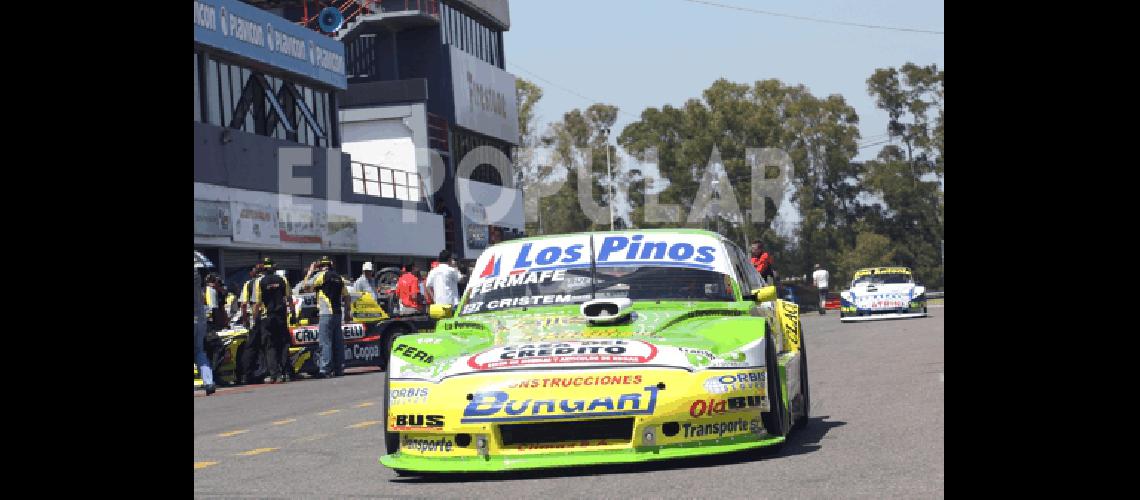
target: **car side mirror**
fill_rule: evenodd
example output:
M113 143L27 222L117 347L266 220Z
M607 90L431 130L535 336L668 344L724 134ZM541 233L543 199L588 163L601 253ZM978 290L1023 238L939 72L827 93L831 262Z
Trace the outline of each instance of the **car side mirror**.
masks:
M436 320L451 317L453 312L453 305L435 304L429 305L429 317Z
M777 297L777 291L776 286L772 285L750 291L757 303L774 301Z

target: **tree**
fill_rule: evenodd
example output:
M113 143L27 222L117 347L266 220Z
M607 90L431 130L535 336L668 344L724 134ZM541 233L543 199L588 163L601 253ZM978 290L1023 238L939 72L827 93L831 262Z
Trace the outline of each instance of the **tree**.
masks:
M906 161L911 162L915 175L920 176L930 171L940 177L944 174L942 160L944 141L944 71L938 69L937 65L920 66L908 62L899 69L891 68L877 69L867 81L869 94L876 98L876 106L888 113L890 119L887 132L892 137L899 137L906 149ZM930 118L930 110L937 111L932 127Z
M857 168L850 163L857 153L858 115L840 96L817 98L801 85L788 86L775 79L742 84L719 79L702 93L702 99L691 99L679 108L667 105L644 110L639 119L623 129L619 142L631 155L640 159L652 148L656 149L659 169L669 186L659 195L659 202L680 205L684 214L689 213L714 147L719 151L721 162L736 194L738 206L745 210L751 206L751 166L745 157L747 148L779 148L787 151L793 160L792 201L798 205L804 220L796 235L798 250L779 248L784 259L779 268L783 276L806 273L812 259L820 258L847 241L854 242L846 233L858 214ZM770 247L792 243L776 237L771 227L773 218L770 210L761 221L761 214L752 214L749 226L729 221L709 225L735 241L758 237L765 240ZM643 221L643 196L631 195L633 222L644 227L659 225ZM784 204L780 210L795 209Z
M913 268L917 279L940 288L943 284L941 249L943 238L944 195L942 185L944 174L944 72L935 65L923 66L907 63L900 68L877 69L867 81L869 94L876 98L877 106L887 112L890 119L888 133L901 139L902 146L890 145L883 147L875 159L866 163L862 179L863 189L882 201L883 208L873 212L865 219L875 232L889 238L895 250L897 263ZM932 127L930 117L932 111L937 112Z
M618 135L617 143L630 155L645 163L652 149L661 178L622 168L617 153L610 149L615 184L629 190L630 216L615 220L615 227L684 226L707 169L724 169L741 209L751 208L751 166L745 156L747 148L778 148L788 153L793 164L788 200L779 210L796 210L800 218L789 239L778 235L772 226L774 202L766 199L766 215L752 214L749 223L719 216L695 223L746 245L749 239L763 239L781 277L808 274L816 262L832 268L845 280L856 268L877 265L911 266L919 280L937 288L942 286L941 249L944 207L944 72L935 65L919 66L909 62L898 68L877 69L867 80L868 91L891 120L887 132L902 142L884 147L873 161L856 163L859 116L842 96L815 97L803 85L788 85L773 79L747 84L718 79L698 97L677 106L648 107ZM543 234L609 229L585 216L578 202L578 175L589 175L590 198L604 207L613 202L605 172L606 139L602 131L615 123L618 109L605 103L567 112L540 137L534 129L534 105L541 97L541 89L519 78L520 146L548 145L553 150L549 161L537 166L530 155L516 154L519 187L564 176L566 181L556 194L542 199L539 225L528 224L528 233ZM680 206L682 218L680 224L645 221L645 191L651 183L660 192L657 203ZM585 166L582 151L591 151L591 161Z
M943 232L939 206L929 200L940 198L940 184L936 181L925 181L917 178L900 147L891 146L883 149L875 160L866 162L866 173L863 180L864 188L882 200L884 208L866 220L874 231L889 238L896 253L897 264L913 268L917 280L941 286L940 248Z
M886 236L870 232L860 232L855 237L855 242L853 246L843 250L836 255L833 275L837 277L837 282L842 282L853 277L855 271L861 268L897 265L895 249L891 239Z
M544 94L542 88L522 78L516 78L516 100L518 112L519 132L519 143L515 150L515 186L523 190L541 177L541 165L536 164L534 160L534 151L539 142L535 112L535 107Z
M592 105L584 111L574 109L564 114L562 120L550 126L548 141L552 146L552 165L556 167L547 178L555 178L565 175L566 181L556 193L541 200L539 208L540 223L536 225L537 234L554 234L608 229L608 224L595 224L583 211L579 203L578 180L580 175L589 175L590 197L604 206L611 202L606 186L599 180L605 178L605 140L603 130L611 127L616 120L618 109L613 106L599 103ZM611 163L616 166L617 159L611 150ZM587 151L591 159L588 165L584 162Z

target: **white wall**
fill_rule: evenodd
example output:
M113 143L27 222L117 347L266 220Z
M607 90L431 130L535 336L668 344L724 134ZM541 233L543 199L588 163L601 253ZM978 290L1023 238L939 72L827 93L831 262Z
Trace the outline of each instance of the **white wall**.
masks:
M398 208L350 203L341 203L342 208L329 211L335 213L342 213L360 210L361 222L358 228L358 247L356 251L329 250L336 253L385 254L430 257L435 256L444 248L443 220L441 215L409 210L415 221L403 221L404 211ZM194 187L195 200L234 201L273 206L278 206L282 202L279 197L285 197L284 203L313 203L313 199L265 192L246 190L195 182ZM195 237L195 245L215 245L234 248L257 248L291 250L306 250L308 246L288 243L272 246L262 246L246 243L234 243L230 237Z
M376 120L346 123L341 124L342 151L351 155L351 160L409 172L416 172L415 149L411 129L405 125L403 119L383 119Z
M423 103L346 109L337 111L341 129L341 150L350 155L353 161L383 166L408 172L420 172L427 191L431 191L431 167L427 131L426 108ZM428 202L432 201L429 195Z

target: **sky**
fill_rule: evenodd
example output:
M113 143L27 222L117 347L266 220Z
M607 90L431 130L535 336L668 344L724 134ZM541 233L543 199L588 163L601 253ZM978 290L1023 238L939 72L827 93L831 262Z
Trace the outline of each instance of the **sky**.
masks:
M873 144L884 139L888 119L866 92L866 80L876 68L899 67L907 62L944 67L944 35L838 25L740 11L682 0L511 0L510 7L511 28L504 36L507 71L542 86L545 94L536 109L541 129L573 108L583 109L597 101L619 106L620 112L612 134L614 138L647 107L678 106L690 98L696 98L719 77L744 84L775 77L786 84L804 84L817 98L840 93L859 115L862 144ZM944 32L944 6L942 1L872 1L706 0L715 3L756 9L782 14L853 23ZM882 145L863 148L856 160L872 159Z

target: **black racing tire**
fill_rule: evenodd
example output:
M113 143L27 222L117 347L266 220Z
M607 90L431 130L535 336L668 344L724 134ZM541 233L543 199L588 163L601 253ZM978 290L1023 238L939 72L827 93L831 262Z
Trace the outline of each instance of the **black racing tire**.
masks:
M382 352L390 353L393 346L395 338L412 332L404 323L397 322L383 329ZM381 369L386 372L388 371L390 356L382 356L383 362Z
M411 332L413 330L405 323L401 321L393 324L388 327L385 331L390 339L393 339L399 336L405 335Z
M390 325L383 330L384 339L380 347L383 352L388 353L392 352L392 347L396 338L402 335L406 335L412 330L408 326L402 323L397 322ZM380 369L387 372L390 358L389 356L380 356L384 361Z
M307 353L309 357L302 365L303 374L306 373L309 377L314 378L318 377L320 372L319 367L319 352L311 349L308 349Z
M381 355L378 361L378 366L381 371L388 372L389 362L389 358L388 354L391 349L390 339L382 339L380 342L380 347Z
M384 424L384 441L386 454L391 454L396 453L399 449L399 437L398 433L388 431L387 428L389 421L390 383L391 373L386 370L383 398L382 426ZM385 366L390 366L391 352L389 348L384 357L388 359Z
M797 417L793 425L793 429L801 429L806 427L810 420L810 390L808 374L808 360L806 352L806 341L803 327L801 322L800 329L800 354L801 358L800 367L800 380L802 415Z
M761 413L761 421L770 436L786 436L788 432L787 412L783 400L783 385L779 380L779 367L770 325L765 323L765 357L766 375L768 387L767 392L769 401L770 411Z
M384 330L386 339L384 342L384 359L386 360L384 364L385 376L384 401L383 424L385 426L384 437L387 454L391 454L397 452L399 448L399 437L398 433L388 432L386 427L389 421L388 414L388 404L390 400L390 379L392 374L390 370L391 363L392 349L395 339L411 332L407 325L398 322L391 325Z

